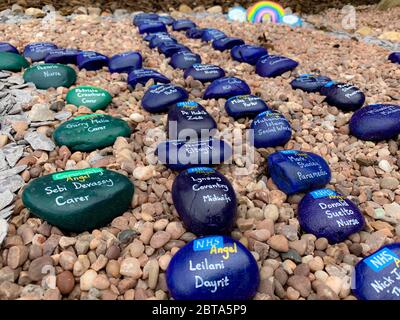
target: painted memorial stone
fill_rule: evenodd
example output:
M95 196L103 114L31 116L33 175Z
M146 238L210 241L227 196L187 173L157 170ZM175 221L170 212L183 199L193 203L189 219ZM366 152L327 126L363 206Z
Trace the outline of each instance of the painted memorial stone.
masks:
M87 115L79 116L61 124L53 133L53 137L57 145L61 146L64 145L73 151L92 151L96 149L101 149L112 145L119 136L127 137L131 134L131 130L128 124L124 120L101 114L91 114Z
M383 246L372 254L358 262L355 267L355 272L353 272L353 281L354 285L353 292L358 299L363 300L400 300L400 243L397 242Z
M349 123L350 133L358 138L358 139L370 141L378 141L396 138L400 133L400 105L384 104L375 104L373 105L368 105L354 112Z
M0 70L12 71L17 72L21 71L21 69L30 67L29 66L29 62L22 56L18 54L10 52L0 52Z
M142 67L142 57L140 53L132 51L122 53L112 56L109 60L108 67L110 72L113 73L128 73L128 74L132 71L136 69L141 69Z
M254 138L254 146L257 148L265 148L285 145L291 138L292 133L290 124L282 114L269 110L264 112L263 112L256 116L251 125L252 132L250 136Z
M235 192L229 180L223 175L214 169L207 167L194 167L181 172L175 179L172 188L172 197L175 208L189 231L199 235L228 233L233 226L237 208L237 202Z
M167 32L167 30L166 26L163 22L159 21L146 21L142 23L141 22L138 26L139 32L141 34L150 33L163 32Z
M185 70L186 69L190 67L194 64L199 64L201 63L201 59L200 55L191 52L183 51L179 51L171 56L170 64L173 68L177 69L177 68Z
M76 73L74 69L66 65L60 64L37 64L25 70L23 77L25 82L30 82L34 83L37 89L44 89L62 87L69 87L75 83L77 77Z
M167 77L156 71L151 69L145 69L141 69L133 70L128 76L128 83L133 89L139 83L143 85L144 85L151 79L152 79L157 83L169 83L170 81Z
M44 60L47 54L54 49L55 49L59 48L54 43L46 42L34 42L36 43L31 43L24 47L23 54L25 58L30 58L32 62L35 62Z
M193 21L186 19L178 19L180 20L175 20L172 25L172 29L175 31L184 31L196 27L196 25Z
M226 37L226 34L223 32L217 29L213 29L211 28L209 29L205 29L203 33L202 34L201 40L204 42L208 42L220 39Z
M258 46L242 44L243 45L234 46L231 50L231 57L235 60L240 62L244 62L253 65L255 65L260 58L264 56L268 56L268 52L265 48Z
M351 235L362 230L365 222L363 215L354 203L345 197L329 189L319 189L307 193L302 199L298 206L298 217L301 227L306 233L310 233L319 238L324 237L332 244L344 241Z
M157 48L162 45L164 44L177 43L177 40L171 36L167 34L160 34L160 35L153 37L149 42L149 47L152 48Z
M400 52L392 52L389 56L388 58L391 62L400 64Z
M0 52L9 52L19 54L19 53L18 49L14 46L7 42L0 42Z
M159 144L156 150L156 154L161 163L165 164L169 168L173 170L182 170L196 166L208 166L220 164L228 160L232 157L232 149L230 145L219 139L210 138L205 140L198 140L196 139L191 141L181 140L168 140Z
M199 137L205 138L213 134L212 130L217 128L217 124L213 118L205 109L205 108L195 101L180 101L170 107L167 122L167 130L169 139L176 140L184 140L187 136L192 138Z
M92 86L79 86L75 88L70 90L69 91L66 96L66 101L68 104L72 104L78 107L81 106L85 106L89 108L94 111L101 109L105 109L111 102L112 98L111 94L104 89Z
M81 51L77 56L77 64L79 69L85 69L88 71L92 71L99 70L106 66L108 66L109 58L106 56L97 52L93 51Z
M69 48L62 48L64 49L58 48L60 49L54 49L48 52L45 58L45 63L50 63L71 64L77 64L77 57L81 50Z
M320 92L321 88L326 84L332 80L328 77L324 76L307 74L303 74L291 81L291 86L294 90L299 89L303 91L311 93L312 92Z
M152 20L157 20L159 19L159 15L154 13L138 13L140 14L136 14L133 19L133 24L137 26L145 21Z
M363 92L358 88L352 84L344 83L338 83L331 81L326 84L322 87L320 91L322 95L327 96L325 100L329 105L334 106L344 111L354 111L360 108L364 104L365 100L365 96Z
M231 49L236 46L243 45L244 43L245 42L241 39L239 38L227 37L223 37L225 38L218 39L213 41L212 44L213 48L220 51L224 51L230 49Z
M204 31L204 29L195 27L193 28L189 28L191 29L186 30L186 36L189 38L195 39L199 39L201 38Z
M169 33L167 32L156 32L158 33L154 33L144 34L143 36L143 40L147 42L149 42L153 39L159 36L169 36Z
M244 247L241 243L229 237L220 235L214 236L203 237L193 240L179 250L173 257L170 262L166 272L166 280L169 291L175 300L250 300L256 293L260 279L257 263L250 251Z
M267 104L260 97L253 95L243 95L239 96L235 96L228 99L225 103L225 108L229 116L233 117L233 118L237 119L245 117L253 117L262 112L269 110Z
M276 77L281 75L284 73L294 69L298 66L298 62L286 57L274 55L268 55L260 58L256 64L256 72L259 76L264 77Z
M165 24L166 25L172 25L175 20L175 19L170 16L166 15L160 15L158 19L158 21L159 21Z
M229 98L233 96L243 95L247 95L251 93L250 89L246 82L236 77L224 77L213 81L206 89L204 95L204 99L210 99Z
M191 52L191 51L188 47L178 43L174 43L169 42L165 43L164 43L157 47L160 54L164 54L166 57L170 57L174 54L178 52L183 52L183 51L187 52Z
M225 77L225 71L220 67L215 65L209 64L195 64L185 70L184 74L184 78L186 78L190 76L195 80L197 80L203 83L210 82L220 78Z
M304 192L322 188L326 186L330 182L331 176L330 168L325 160L320 156L310 152L295 150L284 150L273 153L267 157L268 169L270 176L279 189L289 195L300 192Z
M169 107L174 104L178 102L187 100L189 96L187 92L184 88L170 84L158 84L150 87L145 93L141 101L142 107L147 111L151 113L157 113L161 112L168 111Z

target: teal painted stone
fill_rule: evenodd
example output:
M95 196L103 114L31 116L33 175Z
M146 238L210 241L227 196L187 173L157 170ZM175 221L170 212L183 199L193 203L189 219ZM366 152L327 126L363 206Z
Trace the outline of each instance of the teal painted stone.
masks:
M88 168L90 169L72 170L51 174L37 178L29 183L24 190L22 196L23 205L36 215L63 230L75 232L81 232L103 227L115 218L123 213L129 208L134 191L134 187L131 181L125 176L116 172L101 168Z
M112 117L108 115L96 114L91 114L89 115L79 116L63 123L54 131L53 137L57 145L64 145L73 151L92 151L92 150L104 148L113 144L118 136L122 136L127 137L131 134L131 130L128 124L124 120Z
M34 83L37 89L44 89L62 87L69 87L75 83L77 77L76 73L74 69L66 65L58 64L39 64L31 67L27 69L24 73L23 77L26 82L30 82Z
M79 86L73 89L72 89L67 93L66 100L67 104L72 104L76 106L85 106L89 108L94 111L101 109L105 109L112 101L112 97L110 93L103 89L97 87L91 86Z
M26 68L29 67L29 62L22 56L18 54L10 52L0 52L0 70L14 71L16 72L21 71L22 68Z

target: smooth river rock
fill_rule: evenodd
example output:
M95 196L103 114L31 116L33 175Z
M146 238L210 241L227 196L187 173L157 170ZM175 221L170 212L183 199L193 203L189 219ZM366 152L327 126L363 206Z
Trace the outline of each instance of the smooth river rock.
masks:
M67 65L59 64L37 64L25 70L23 77L26 82L30 82L34 83L37 89L47 89L53 87L55 88L60 87L69 87L73 85L76 81L77 76L75 70Z
M111 102L112 98L111 94L104 89L92 86L78 86L68 91L66 98L66 102L74 105L78 107L81 106L85 106L89 108L94 111L101 109L105 109Z

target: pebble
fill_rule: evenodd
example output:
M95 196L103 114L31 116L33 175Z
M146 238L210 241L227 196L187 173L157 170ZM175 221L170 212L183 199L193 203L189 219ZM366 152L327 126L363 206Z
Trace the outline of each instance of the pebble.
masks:
M124 276L130 277L134 279L139 279L142 275L142 271L141 269L139 260L136 258L125 258L121 263L119 273Z
M61 294L66 295L70 294L74 288L75 284L75 280L73 274L69 271L63 271L57 275L57 288L59 289Z

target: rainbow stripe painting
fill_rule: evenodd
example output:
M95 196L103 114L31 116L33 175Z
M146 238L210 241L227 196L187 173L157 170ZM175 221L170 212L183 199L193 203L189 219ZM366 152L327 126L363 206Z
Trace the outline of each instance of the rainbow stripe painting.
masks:
M266 22L281 23L283 18L285 14L284 8L279 4L275 2L271 1L260 1L248 8L247 13L247 20L253 23L262 22Z

